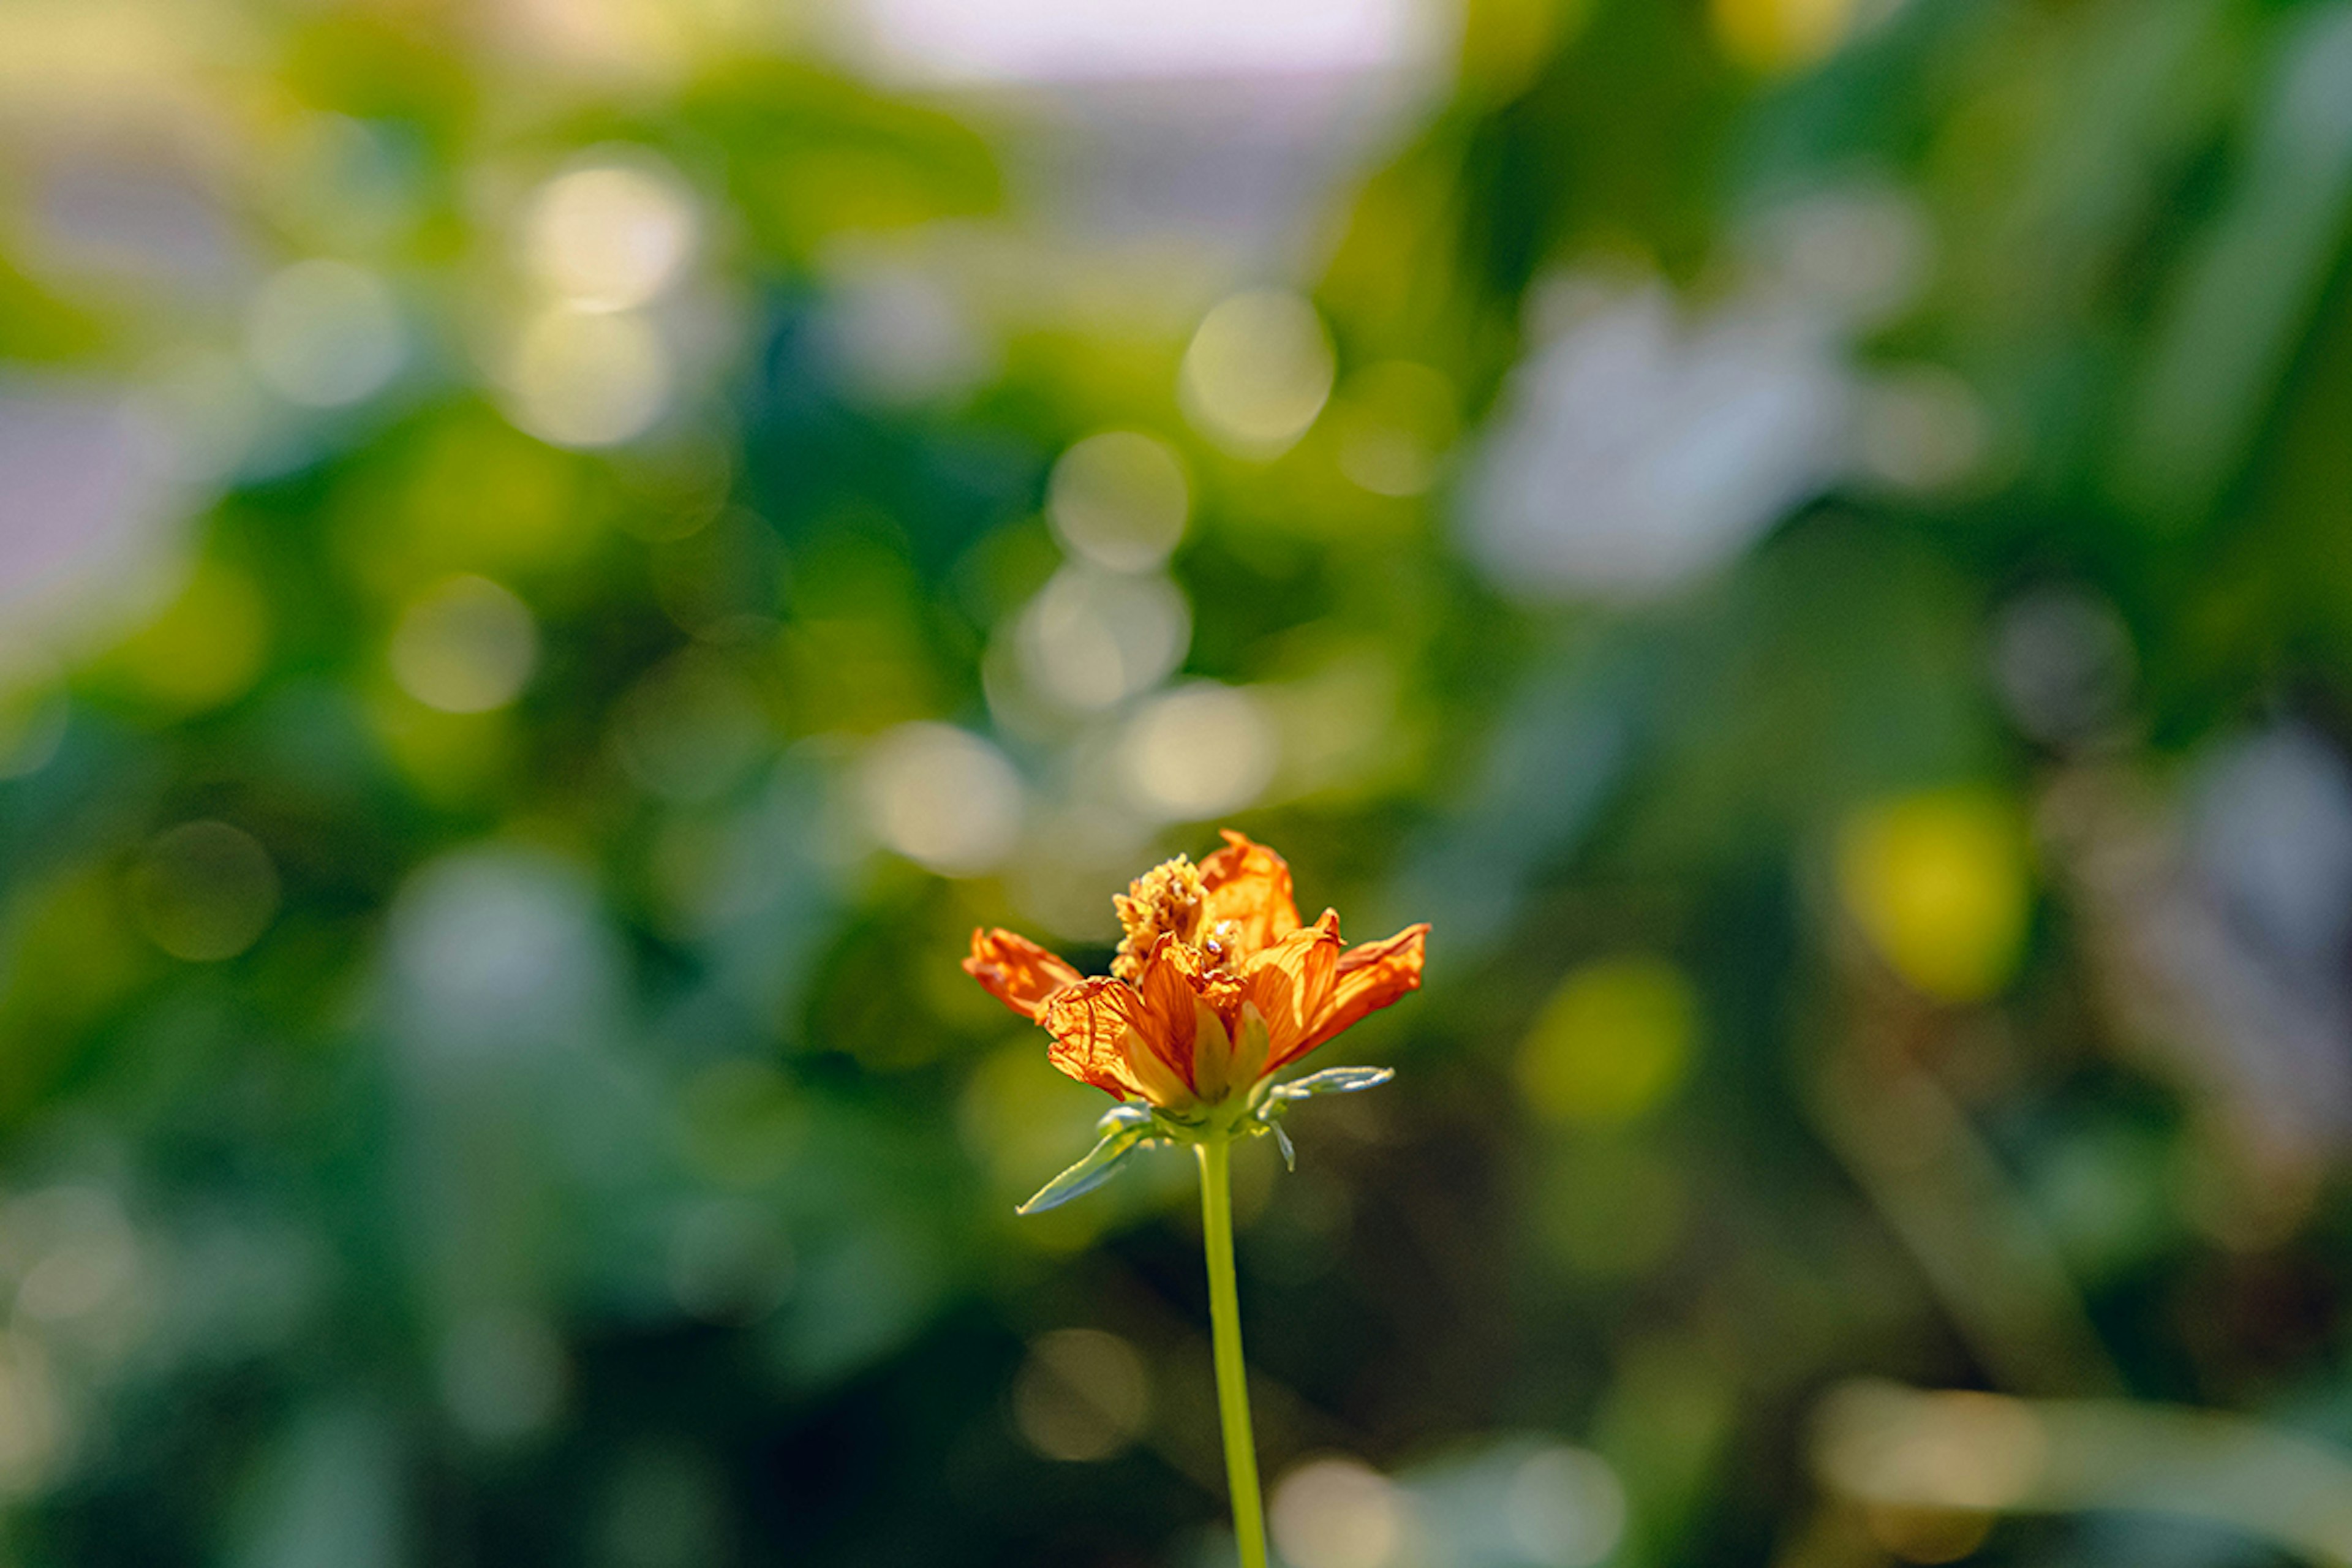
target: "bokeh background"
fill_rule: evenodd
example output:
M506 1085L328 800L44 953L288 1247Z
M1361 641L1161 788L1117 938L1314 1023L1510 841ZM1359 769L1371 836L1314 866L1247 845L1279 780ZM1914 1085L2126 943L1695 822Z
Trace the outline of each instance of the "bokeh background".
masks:
M1222 1502L1190 1166L1171 1153L1041 1219L1012 1206L1083 1150L1103 1105L956 968L972 926L1006 923L1101 966L1124 879L1230 824L1276 844L1359 940L1433 921L1428 987L1325 1053L1400 1068L1395 1087L1303 1114L1295 1175L1254 1144L1242 1169L1244 1300L1278 1548L1290 1568L1859 1568L1906 1561L2167 1568L2352 1561L2352 5L2330 0L5 0L0 66L0 1563L27 1564L1170 1565L1220 1562Z

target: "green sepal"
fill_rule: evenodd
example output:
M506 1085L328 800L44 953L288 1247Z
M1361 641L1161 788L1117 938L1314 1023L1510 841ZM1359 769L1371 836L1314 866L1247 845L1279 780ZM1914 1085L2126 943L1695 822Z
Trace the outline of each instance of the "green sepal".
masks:
M1258 1131L1273 1133L1288 1169L1296 1170L1296 1149L1281 1121L1295 1103L1318 1095L1358 1092L1391 1082L1395 1075L1392 1068L1341 1067L1326 1069L1287 1083L1262 1085L1255 1097L1250 1117L1259 1124Z
M1352 1093L1381 1086L1392 1081L1395 1076L1394 1068L1355 1066L1327 1068L1289 1082L1275 1085L1270 1091L1269 1100L1276 1101L1296 1100L1324 1094Z
M1109 1180L1131 1152L1152 1142L1202 1142L1272 1133L1289 1169L1296 1169L1296 1148L1281 1122L1293 1103L1320 1095L1355 1092L1389 1083L1396 1075L1389 1068L1339 1067L1326 1069L1286 1083L1262 1082L1245 1102L1237 1099L1189 1120L1138 1103L1122 1103L1106 1113L1096 1124L1099 1142L1084 1158L1059 1174L1015 1211L1023 1216L1048 1210L1090 1192Z
M1106 1113L1096 1124L1100 1142L1084 1158L1061 1173L1015 1211L1023 1216L1049 1210L1093 1190L1110 1179L1129 1154L1153 1139L1156 1127L1153 1116L1148 1106L1123 1104Z

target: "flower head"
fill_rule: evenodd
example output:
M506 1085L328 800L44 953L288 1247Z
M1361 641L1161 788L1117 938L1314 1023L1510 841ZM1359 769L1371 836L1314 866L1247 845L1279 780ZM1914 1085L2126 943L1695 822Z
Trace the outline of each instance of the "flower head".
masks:
M964 969L1013 1010L1041 1024L1053 1037L1048 1058L1061 1071L1123 1100L1133 1097L1180 1117L1226 1103L1364 1017L1420 986L1427 927L1418 924L1381 942L1347 947L1332 910L1307 926L1297 916L1288 867L1276 852L1229 829L1223 847L1196 866L1181 856L1151 868L1114 900L1125 931L1108 975L1087 978L1035 943L1003 929L975 931Z

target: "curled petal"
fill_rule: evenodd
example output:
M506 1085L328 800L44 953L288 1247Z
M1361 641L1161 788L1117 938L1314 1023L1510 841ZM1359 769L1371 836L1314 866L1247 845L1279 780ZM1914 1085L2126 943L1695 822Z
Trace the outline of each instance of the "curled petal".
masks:
M1341 946L1336 914L1327 912L1316 924L1292 932L1252 959L1243 980L1244 998L1263 1016L1267 1036L1267 1071L1300 1056L1330 1033L1320 1028L1334 993Z
M1128 1061L1125 1041L1143 1014L1142 999L1130 985L1108 976L1084 980L1055 994L1044 1006L1039 1020L1052 1037L1048 1060L1066 1075L1102 1089L1121 1100L1143 1090Z
M962 967L990 993L1023 1016L1041 1022L1046 1004L1058 993L1081 982L1082 975L1066 961L1027 939L1002 928L973 931L971 954L962 961Z
M1221 832L1226 845L1201 861L1198 869L1203 894L1203 927L1210 931L1233 921L1236 956L1244 959L1275 944L1300 928L1289 867L1279 854L1229 828Z
M1180 940L1158 943L1150 962L1167 964L1192 994L1206 1000L1223 1017L1230 1015L1239 1005L1242 994L1242 983L1213 956L1196 945ZM1178 1000L1171 992L1167 997L1171 1007Z
M1427 924L1416 924L1389 938L1346 950L1338 957L1336 980L1326 1010L1301 1047L1273 1063L1276 1068L1308 1052L1373 1012L1385 1007L1420 987L1424 962Z

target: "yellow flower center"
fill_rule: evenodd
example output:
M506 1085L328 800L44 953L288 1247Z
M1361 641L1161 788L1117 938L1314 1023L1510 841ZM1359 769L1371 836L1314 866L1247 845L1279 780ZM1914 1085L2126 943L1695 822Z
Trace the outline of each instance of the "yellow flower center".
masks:
M1113 974L1132 984L1139 978L1147 957L1161 933L1173 934L1179 942L1198 942L1206 894L1198 870L1186 857L1179 856L1151 868L1130 884L1129 891L1113 897L1125 932L1111 965Z

